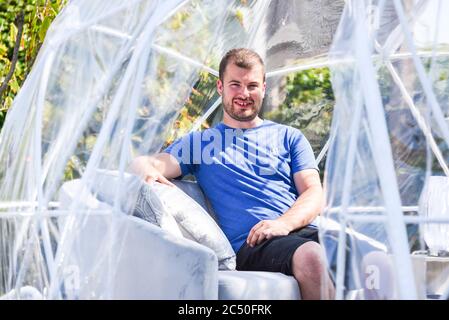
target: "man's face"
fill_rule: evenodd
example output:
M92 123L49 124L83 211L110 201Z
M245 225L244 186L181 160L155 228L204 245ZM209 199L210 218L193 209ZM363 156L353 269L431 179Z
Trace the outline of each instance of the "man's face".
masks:
M226 114L233 119L238 121L245 122L254 120L257 116L261 108L265 91L265 86L263 70L262 66L256 64L250 69L240 68L231 62L226 68L223 77L223 81L219 80L217 82L217 90L222 97L222 103Z

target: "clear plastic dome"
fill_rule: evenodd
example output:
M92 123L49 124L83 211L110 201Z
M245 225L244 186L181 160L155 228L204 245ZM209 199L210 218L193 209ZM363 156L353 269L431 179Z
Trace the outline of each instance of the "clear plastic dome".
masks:
M410 253L425 248L419 226L418 202L424 185L431 175L448 175L447 162L449 131L447 125L448 45L444 37L444 14L449 9L440 1L302 1L298 0L244 1L171 0L167 1L100 1L72 0L52 23L33 69L9 112L0 137L0 296L18 298L66 299L150 298L174 298L173 292L181 292L184 284L176 279L173 264L195 270L187 253L170 262L151 260L140 270L142 251L163 252L156 242L129 251L123 244L127 241L136 241L140 228L124 222L127 204L121 200L123 194L129 195L126 202L134 202L140 182L125 185L127 165L136 156L156 153L176 138L192 130L200 130L216 123L221 118L220 99L214 89L220 57L232 47L250 47L265 59L268 88L263 108L264 116L277 120L289 119L289 123L301 129L310 140L322 169L328 148L325 172L327 205L319 232L336 282L337 298L370 297L368 292L359 293L364 286L367 257L379 258L394 273L385 280L389 293L379 298L421 298L415 282L416 274ZM286 109L293 80L298 71L330 66L336 103L325 100L306 106L300 113ZM216 274L199 268L204 288L202 293L186 290L182 298L216 298ZM107 189L111 179L104 172L112 172L118 187L109 195L110 205L101 202L101 190ZM146 281L151 290L140 295L139 284ZM122 281L122 274L136 274L132 280ZM151 280L137 278L141 274L156 274ZM70 181L81 182L71 190ZM442 226L447 216L437 220ZM347 242L350 250L343 250Z

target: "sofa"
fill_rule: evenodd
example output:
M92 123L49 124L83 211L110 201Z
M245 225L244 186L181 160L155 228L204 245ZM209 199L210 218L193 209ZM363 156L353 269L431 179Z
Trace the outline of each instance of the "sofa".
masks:
M63 184L59 192L60 209L69 209L75 202L77 210L89 212L81 215L75 210L72 214L78 222L78 227L72 228L77 234L73 236L74 244L69 251L75 266L79 266L81 285L74 298L135 299L194 299L247 300L297 300L302 298L297 281L292 276L271 272L220 270L216 252L205 246L189 239L171 234L164 229L135 216L124 213L104 201L104 197L93 194L83 186L82 180L76 179ZM197 183L192 181L173 180L174 184L206 211L216 221L214 212ZM325 226L328 235L325 239L328 260L335 263L340 225L334 220L320 217L319 224ZM346 227L348 238L355 243L354 247L363 252L377 251L386 252L386 245ZM348 295L359 293L360 288L352 288ZM88 194L80 200L79 194ZM110 255L101 259L101 255ZM103 215L98 212L108 212Z
M72 213L72 220L76 219L76 227L71 226L74 240L70 246L69 255L64 262L67 268L75 265L80 279L80 284L75 293L67 295L67 298L86 299L192 299L249 300L301 299L301 294L295 278L280 273L227 270L219 270L216 254L210 249L189 239L174 236L157 226L137 217L117 212L110 207L112 213L96 213L105 211L109 206L90 195L83 198L84 204L76 207L88 207L88 214ZM59 193L61 209L69 209L70 204L81 191L82 185L81 180L74 180L64 183ZM202 206L209 211L210 207L201 190L195 182L175 180L175 184ZM59 224L62 231L66 222L62 219Z

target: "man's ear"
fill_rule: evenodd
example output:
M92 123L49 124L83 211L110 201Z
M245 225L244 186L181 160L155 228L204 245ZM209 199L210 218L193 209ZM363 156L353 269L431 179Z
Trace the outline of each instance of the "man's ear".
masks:
M221 80L219 78L216 83L217 91L220 95L222 95L223 89L223 84Z

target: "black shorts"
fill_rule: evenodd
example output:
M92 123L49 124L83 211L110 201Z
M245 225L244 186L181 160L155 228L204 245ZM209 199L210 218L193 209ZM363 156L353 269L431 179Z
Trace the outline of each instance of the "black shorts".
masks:
M309 241L314 241L319 243L318 234L318 228L309 226L307 226L291 233L286 236L273 237L272 239L263 241L258 245L251 247L245 242L237 253L236 259L237 265L236 269L243 271L261 271L280 272L289 275L293 275L292 270L292 257L297 248Z

